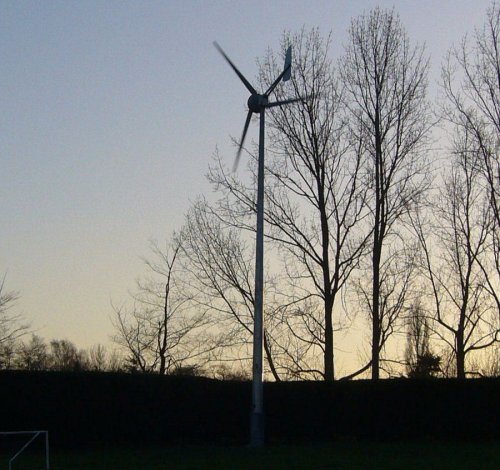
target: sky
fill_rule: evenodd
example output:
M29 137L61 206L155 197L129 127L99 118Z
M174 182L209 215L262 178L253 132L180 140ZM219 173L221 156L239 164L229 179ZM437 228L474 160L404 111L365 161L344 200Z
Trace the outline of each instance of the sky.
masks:
M230 167L235 151L230 136L240 136L246 113L247 91L212 45L216 39L250 82L257 74L256 59L263 56L268 48L278 49L283 32L318 27L322 34L333 33L332 59L341 55L351 18L378 6L397 10L413 44L424 43L431 60L431 100L437 92L440 64L448 48L483 23L489 0L318 1L277 0L235 1L222 0L108 1L52 1L0 0L0 275L6 275L6 289L20 292L15 309L30 321L33 329L45 339L66 338L83 347L109 343L113 332L111 303L121 305L145 268L141 256L147 256L149 240L163 241L183 224L183 216L197 195L211 193L205 175L216 146ZM248 140L258 137L252 125Z

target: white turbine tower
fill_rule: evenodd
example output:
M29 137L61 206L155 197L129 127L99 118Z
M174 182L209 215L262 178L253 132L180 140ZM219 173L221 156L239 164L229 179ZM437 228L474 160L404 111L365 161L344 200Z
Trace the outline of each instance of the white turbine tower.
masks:
M218 44L214 42L215 46L238 76L250 93L247 103L249 108L233 167L234 172L238 165L243 145L253 112L260 115L259 149L258 164L257 195L256 253L255 276L255 298L254 315L252 401L250 432L250 445L254 447L260 447L264 445L263 383L263 282L264 222L264 148L265 126L265 109L288 104L303 100L304 98L294 98L281 101L269 102L269 96L280 82L289 80L291 76L291 45L286 52L284 69L264 94L259 94L232 62Z

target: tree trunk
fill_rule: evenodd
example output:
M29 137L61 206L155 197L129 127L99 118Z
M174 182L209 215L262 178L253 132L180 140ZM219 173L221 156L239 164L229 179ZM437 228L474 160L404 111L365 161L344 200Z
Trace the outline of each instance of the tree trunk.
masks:
M164 289L165 293L165 297L163 307L163 313L162 324L160 324L160 339L161 343L159 349L160 362L159 371L159 375L166 375L166 362L168 351L168 330L169 322L168 324L169 303L170 283L170 279L172 269L171 264L169 271L168 277ZM175 260L176 255L175 253L172 261L172 265Z
M462 350L461 352L457 351L456 360L457 374L457 378L464 378L466 377L465 372L465 356Z
M324 351L324 380L328 382L333 382L335 378L334 369L333 327L333 313L334 297L332 293L332 286L330 276L330 238L329 227L326 204L324 170L318 165L316 170L318 173L317 181L318 185L318 197L322 237L322 260L323 282L324 314L325 314Z
M267 334L264 331L263 344L263 345L267 361L274 379L278 382L282 381L276 369L272 355L272 353L271 349L269 345L268 338Z
M381 229L382 223L383 205L382 186L381 182L382 176L381 166L382 156L382 142L380 124L379 109L377 104L375 116L375 209L374 232L372 260L372 276L373 274L372 294L372 380L379 379L380 344L381 330L380 305L380 269L381 255L383 243L383 234Z
M164 375L166 372L166 362L165 357L166 356L162 355L160 357L159 373L160 375Z
M333 382L335 378L334 367L334 359L333 336L333 321L332 317L333 309L333 301L329 299L332 296L327 296L328 301L325 298L325 338L324 361L324 380L328 382Z
M373 380L379 380L380 347L381 330L379 318L379 290L378 269L374 270L373 289L373 302L372 325L372 377ZM377 276L375 275L375 271L377 272Z
M456 374L457 378L463 379L466 377L465 372L465 354L463 340L463 332L459 330L456 335Z
M373 277L372 292L372 356L371 360L372 364L372 379L375 380L379 379L380 355L381 326L380 311L380 269L381 247L381 242L378 241L379 235L378 225L377 223L374 238L374 242L372 260L372 273Z

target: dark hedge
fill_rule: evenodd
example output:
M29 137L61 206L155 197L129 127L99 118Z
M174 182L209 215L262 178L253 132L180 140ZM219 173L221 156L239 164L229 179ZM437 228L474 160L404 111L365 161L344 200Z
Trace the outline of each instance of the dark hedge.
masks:
M46 429L50 430L51 446L61 446L193 443L243 444L248 441L249 415L251 396L251 384L247 382L226 382L196 377L185 377L104 373L80 373L1 371L0 376L0 431ZM269 442L328 441L334 439L406 439L411 438L464 439L500 439L500 379L438 380L401 380L335 382L331 384L319 382L266 383L264 388L267 438Z

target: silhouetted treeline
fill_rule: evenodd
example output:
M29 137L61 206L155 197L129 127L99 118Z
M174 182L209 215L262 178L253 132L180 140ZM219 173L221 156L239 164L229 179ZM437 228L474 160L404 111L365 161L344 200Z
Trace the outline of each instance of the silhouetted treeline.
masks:
M34 333L30 336L25 335L12 341L0 343L0 370L13 370L37 372L42 371L77 372L117 372L137 374L149 374L158 372L153 369L142 369L132 355L123 357L116 349L109 349L99 343L87 349L78 348L73 342L65 339L55 339L48 342ZM202 376L225 380L250 380L250 375L243 368L221 363L216 363L203 367L194 362L190 364L178 364L168 369L168 375L197 377Z
M38 371L45 371L49 370L60 371L114 371L125 370L126 365L118 354L114 351L109 352L103 345L97 344L88 349L80 349L71 341L64 339L54 339L47 343L44 339L34 334L29 337L27 336L4 342L0 344L0 369Z

